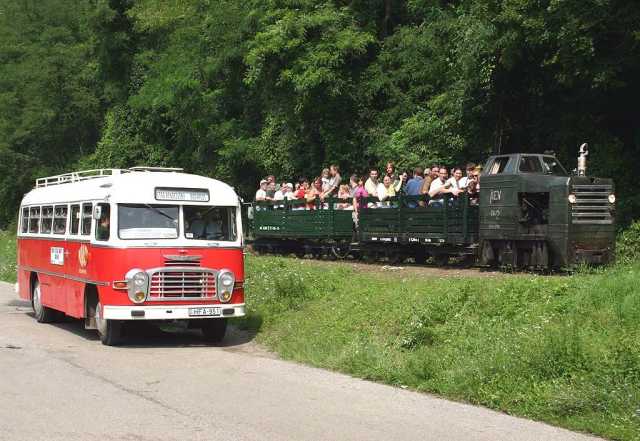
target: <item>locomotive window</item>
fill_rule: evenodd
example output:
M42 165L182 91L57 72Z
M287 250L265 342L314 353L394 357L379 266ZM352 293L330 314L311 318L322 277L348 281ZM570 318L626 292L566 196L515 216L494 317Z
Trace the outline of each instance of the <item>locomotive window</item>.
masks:
M50 234L52 232L53 214L53 206L43 206L42 209L42 218L40 228L40 233L46 234Z
M520 160L519 171L525 173L542 173L542 168L541 163L538 156L522 156Z
M32 233L38 233L39 229L40 213L40 207L31 207L30 209L29 228L29 232Z
M558 176L567 176L567 172L560 163L555 157L543 157L543 166L545 173Z
M488 174L492 175L499 174L503 173L509 161L509 157L508 156L506 157L498 157L494 159L493 163L492 163Z
M54 234L61 235L65 234L66 230L68 209L67 205L59 205L55 206L54 213L53 230Z
M22 210L21 233L26 233L28 232L29 212L29 208L23 208Z
M93 208L91 203L82 204L82 210L81 235L89 235L91 231L92 214Z
M75 235L77 235L79 231L80 215L80 205L75 204L71 206L71 217L70 234Z
M211 240L232 241L236 241L235 207L217 207L195 206L184 206L183 211L184 215L185 235L186 239L203 240Z

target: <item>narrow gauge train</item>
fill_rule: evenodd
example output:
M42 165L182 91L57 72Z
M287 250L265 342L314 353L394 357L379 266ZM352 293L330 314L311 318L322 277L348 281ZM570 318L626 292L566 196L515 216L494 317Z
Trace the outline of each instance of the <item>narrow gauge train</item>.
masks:
M605 264L614 260L615 228L615 198L613 180L586 176L586 144L581 147L577 171L570 176L554 155L524 153L490 156L483 169L479 202L473 205L466 195L453 199L446 198L442 207L429 206L427 196L400 196L389 199L385 207L375 206L373 197L368 200L370 208L360 208L357 225L352 221L352 211L336 209L335 205L345 201L335 198L316 201L314 210L300 210L303 201L256 202L250 209L250 227L253 237L253 248L257 252L320 256L325 255L335 258L351 257L372 260L384 258L396 264L410 258L420 264L431 258L439 265L445 265L452 256L482 265L516 268L558 269L570 267L580 263Z

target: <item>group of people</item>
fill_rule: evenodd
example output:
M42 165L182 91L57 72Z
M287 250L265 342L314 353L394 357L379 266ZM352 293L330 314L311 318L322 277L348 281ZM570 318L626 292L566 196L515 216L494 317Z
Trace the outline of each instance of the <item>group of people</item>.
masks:
M348 183L343 183L338 165L332 165L328 168L323 169L321 174L311 182L302 176L295 185L285 182L278 184L274 175L270 175L261 181L255 196L255 201L271 201L300 200L305 202L297 204L295 209L314 209L318 200L322 203L330 196L341 200L334 205L338 209L356 210L366 207L387 207L392 206L390 199L398 195L415 196L408 203L410 207L425 206L443 206L446 194L453 201L465 192L469 195L470 203L477 204L479 194L481 166L471 163L465 167L465 174L460 167L451 167L451 174L446 166L434 165L426 170L417 166L410 172L397 173L393 162L387 162L382 178L376 169L371 169L368 176L351 175ZM371 202L372 197L378 201ZM275 207L283 206L274 203Z

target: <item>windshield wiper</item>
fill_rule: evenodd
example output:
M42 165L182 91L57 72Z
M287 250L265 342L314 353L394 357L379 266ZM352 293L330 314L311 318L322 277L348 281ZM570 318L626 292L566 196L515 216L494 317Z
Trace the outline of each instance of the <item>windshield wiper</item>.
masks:
M163 212L159 209L148 204L142 204L159 214L169 219L175 223L176 221L177 223L177 219L175 219L171 216Z

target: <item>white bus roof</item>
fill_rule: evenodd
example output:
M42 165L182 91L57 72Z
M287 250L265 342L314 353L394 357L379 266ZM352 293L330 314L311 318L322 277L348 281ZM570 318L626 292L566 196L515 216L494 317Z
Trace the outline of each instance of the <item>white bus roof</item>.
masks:
M100 200L118 203L211 205L228 206L237 206L239 202L238 197L232 187L220 181L202 176L179 172L180 169L158 169L138 167L128 170L96 170L85 172L77 172L40 179L36 181L36 187L25 195L22 201L22 205L38 205ZM208 202L196 202L180 200L156 200L155 188L176 190L207 189L210 197Z

